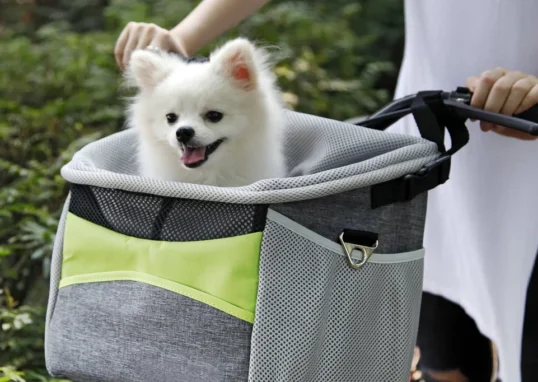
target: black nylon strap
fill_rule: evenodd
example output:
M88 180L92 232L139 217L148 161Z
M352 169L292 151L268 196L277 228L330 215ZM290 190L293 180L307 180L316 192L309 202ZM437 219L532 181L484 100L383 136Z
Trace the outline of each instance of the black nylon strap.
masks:
M348 229L344 229L342 233L343 233L343 237L345 242L357 245L367 246L373 248L378 240L378 234L373 232L358 230ZM336 240L337 242L340 240Z
M450 174L451 156L467 144L470 137L464 120L453 113L443 102L440 92L422 92L417 95L411 106L412 112L420 132L423 137L437 144L441 155L438 159L425 166L415 174L410 174L403 177L375 185L371 189L371 207L376 208L398 202L405 202L413 199L419 194L430 190L447 181ZM451 139L451 147L447 152L444 146L444 133L446 127Z
M437 144L439 151L443 154L446 150L444 144L444 128L441 127L434 110L438 112L444 106L440 91L435 92L421 92L416 95L411 105L411 110L416 123L422 137Z

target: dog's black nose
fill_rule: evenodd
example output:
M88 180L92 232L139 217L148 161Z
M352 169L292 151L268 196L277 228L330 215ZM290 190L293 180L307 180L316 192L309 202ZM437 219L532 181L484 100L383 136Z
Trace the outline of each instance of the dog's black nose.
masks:
M180 127L176 132L176 136L178 141L182 143L187 143L194 137L195 133L194 129L191 127Z

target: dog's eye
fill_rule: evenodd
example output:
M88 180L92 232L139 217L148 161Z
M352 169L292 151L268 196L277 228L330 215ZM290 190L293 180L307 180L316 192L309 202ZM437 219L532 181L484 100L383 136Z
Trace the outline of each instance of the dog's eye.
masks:
M174 113L170 113L166 115L167 122L170 124L172 124L176 122L178 118L178 116Z
M208 120L213 123L217 123L218 122L223 118L223 114L221 112L213 111L208 111L205 116L207 120Z

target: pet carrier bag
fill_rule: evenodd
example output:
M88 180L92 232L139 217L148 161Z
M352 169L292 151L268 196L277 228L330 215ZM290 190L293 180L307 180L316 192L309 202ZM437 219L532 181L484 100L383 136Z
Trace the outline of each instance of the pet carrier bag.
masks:
M427 191L447 180L451 155L468 141L464 120L473 109L441 92L426 92L395 103L361 124L375 129L288 111L285 146L289 177L263 180L245 187L224 188L160 181L138 176L134 150L137 137L133 130L123 131L87 145L62 169L62 176L72 185L60 222L52 259L51 286L46 329L46 364L51 375L78 381L167 381L344 382L400 382L408 381L419 317L424 251L422 243ZM423 137L405 136L376 131L406 114L413 113ZM442 146L445 126L452 137L452 148L448 151ZM510 127L526 124L517 118L504 117ZM491 120L502 116L481 112L480 117Z

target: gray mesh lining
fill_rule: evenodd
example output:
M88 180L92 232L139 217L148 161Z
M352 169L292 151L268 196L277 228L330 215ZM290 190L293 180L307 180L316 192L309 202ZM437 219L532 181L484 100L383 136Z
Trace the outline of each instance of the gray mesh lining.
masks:
M241 235L263 231L267 207L259 204L254 205L211 202L187 199L164 197L146 194L128 192L121 190L74 184L71 189L70 212L88 221L128 236L154 240L171 241L189 241L208 240Z
M136 132L132 130L124 131L92 143L80 150L62 170L62 175L70 182L173 197L235 203L280 203L317 198L379 183L418 171L422 166L439 156L436 144L417 137L386 133L327 119L288 111L285 139L285 152L289 169L289 178L263 180L244 187L226 188L160 181L137 176L136 154Z

